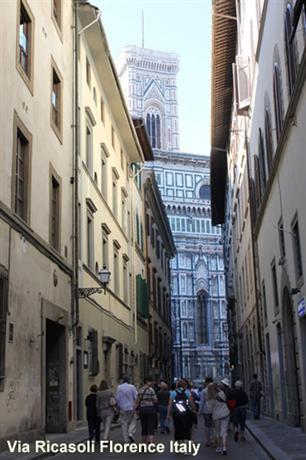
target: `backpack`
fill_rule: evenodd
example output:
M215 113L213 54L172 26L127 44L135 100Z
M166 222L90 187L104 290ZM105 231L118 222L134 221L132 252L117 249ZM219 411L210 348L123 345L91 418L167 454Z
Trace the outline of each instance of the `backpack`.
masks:
M189 401L184 390L181 394L177 391L176 390L176 395L174 399L173 400L172 411L173 409L173 414L180 416L185 416L190 414L191 413L191 409Z

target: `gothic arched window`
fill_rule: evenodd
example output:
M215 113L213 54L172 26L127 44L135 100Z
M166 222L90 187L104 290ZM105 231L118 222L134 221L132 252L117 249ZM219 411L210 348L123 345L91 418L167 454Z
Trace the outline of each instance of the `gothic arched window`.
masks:
M265 157L265 152L263 140L262 132L261 128L259 128L258 147L259 169L260 167L260 182L261 194L263 197L265 189L267 180L266 166Z
M287 64L288 82L289 94L291 95L295 81L296 75L296 60L295 45L294 38L290 43L290 38L292 31L292 6L289 2L286 7L285 18L285 23L284 27L285 33L285 46L286 50Z
M205 200L209 200L211 199L211 195L210 186L206 184L205 184L203 185L202 185L199 191L199 196L200 198Z
M258 209L260 205L262 196L261 193L261 185L260 168L259 159L257 155L255 155L254 158L254 162L255 182L255 192L256 204L256 208Z
M265 122L264 120L265 128L265 146L267 158L268 173L270 174L272 166L273 158L273 143L272 134L271 121L271 117L270 112L268 107L266 107L265 110Z
M207 299L203 294L199 294L197 298L196 324L197 326L197 343L202 344L207 344L208 342L208 330L207 307Z
M146 118L146 125L152 148L156 148L160 149L161 147L161 117L159 113L154 109L152 109L147 113Z
M283 122L283 112L282 97L281 78L280 67L278 63L274 61L273 76L273 85L274 107L275 117L276 131L277 141L279 140L282 128Z

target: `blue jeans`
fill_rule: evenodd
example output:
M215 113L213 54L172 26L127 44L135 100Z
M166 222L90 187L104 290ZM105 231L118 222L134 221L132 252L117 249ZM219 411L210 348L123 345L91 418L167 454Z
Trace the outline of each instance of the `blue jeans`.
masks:
M260 415L260 402L261 404L260 398L256 399L252 399L251 402L251 406L253 414L254 419L259 419Z
M159 418L160 426L160 430L162 433L164 432L166 427L165 424L166 419L168 410L168 407L164 405L160 405L158 406Z

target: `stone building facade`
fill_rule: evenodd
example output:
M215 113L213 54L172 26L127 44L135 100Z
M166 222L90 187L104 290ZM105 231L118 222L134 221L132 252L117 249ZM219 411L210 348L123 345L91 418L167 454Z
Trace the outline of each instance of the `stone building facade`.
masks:
M0 186L0 411L1 415L0 438L8 438L41 436L45 432L65 432L70 427L73 392L71 315L73 262L72 236L72 185L70 181L73 162L72 128L72 53L68 52L73 48L71 26L73 18L72 5L68 2L56 5L51 2L19 1L0 3L0 50L2 63L0 72L1 96L0 121L1 151Z
M246 2L237 2L237 12L233 1L231 11L226 11L216 3L217 13L239 16L235 33L216 19L214 24L217 61L215 65L214 82L216 115L213 132L212 160L214 164L212 173L220 190L224 190L224 183L219 182L221 163L214 145L227 150L228 181L226 195L213 200L213 209L218 213L226 199L226 213L217 222L226 222L228 282L231 282L231 271L237 281L231 284L232 312L238 320L235 325L238 342L236 363L242 367L243 376L248 377L252 368L259 372L265 386L265 410L274 418L295 426L300 426L305 432L306 396L305 372L306 358L305 350L306 320L304 277L305 269L305 210L304 189L306 164L304 155L305 135L305 75L306 63L305 34L305 2L279 2L257 1L246 9ZM224 94L230 94L223 85L232 88L232 82L226 77L228 65L235 62L235 92L233 101L225 101ZM255 285L255 316L246 317L251 311L246 301L250 288L250 279ZM220 39L220 34L231 50L221 63L217 43ZM253 269L252 277L247 278L245 251L249 243L254 250L249 268ZM217 124L218 114L218 97L224 104L218 115L223 116L223 124ZM245 317L246 329L242 324Z

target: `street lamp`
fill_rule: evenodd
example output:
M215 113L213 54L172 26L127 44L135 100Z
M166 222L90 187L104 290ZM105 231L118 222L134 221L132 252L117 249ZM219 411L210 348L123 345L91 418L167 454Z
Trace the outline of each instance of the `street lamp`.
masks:
M79 288L78 291L78 297L81 298L87 298L94 294L99 293L99 295L102 291L103 288L104 290L104 295L106 292L106 288L109 283L111 274L109 270L108 270L105 265L99 272L99 278L101 285L100 287L84 288Z

